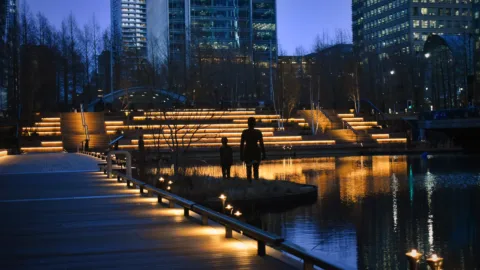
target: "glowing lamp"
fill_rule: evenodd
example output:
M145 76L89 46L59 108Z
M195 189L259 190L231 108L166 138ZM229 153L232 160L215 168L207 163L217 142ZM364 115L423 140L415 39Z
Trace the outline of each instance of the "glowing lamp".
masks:
M171 185L173 184L173 181L169 180L171 181L168 181L168 184Z
M228 210L229 210L233 209L233 205L232 207L229 203L225 208Z
M171 190L171 187L169 186L168 185L167 190Z
M234 214L234 215L238 217L242 215L242 213L241 212L237 210Z
M159 182L164 182L164 178L162 177L160 177L159 180Z
M434 270L440 270L442 268L443 262L443 258L439 257L435 254L434 254L429 258L428 257L427 262L431 269Z
M421 253L417 252L417 250L416 249L412 249L410 252L406 253L407 258L409 262L409 269L414 270L415 270L418 268L418 264L422 255Z
M218 197L223 201L225 201L227 197L223 194L222 194Z

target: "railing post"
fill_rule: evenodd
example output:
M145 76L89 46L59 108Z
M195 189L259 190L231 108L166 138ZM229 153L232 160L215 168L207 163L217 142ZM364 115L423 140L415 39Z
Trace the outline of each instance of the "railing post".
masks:
M231 228L227 226L225 226L225 238L232 238L233 232Z
M117 182L121 182L121 177L119 176L117 176Z
M173 200L169 200L169 208L174 208L175 206L174 201Z
M202 225L204 225L204 226L208 225L208 216L206 214L202 214Z
M158 203L162 203L162 199L161 195L157 195L157 201Z
M130 180L128 180L128 177L126 181L127 187L128 189L130 186Z
M266 247L265 242L261 241L257 241L257 255L260 256L265 256L266 254Z
M184 210L184 216L187 217L189 216L189 209L185 207Z
M313 270L314 268L314 266L312 262L308 260L304 259L303 270Z
M140 194L143 194L143 186L139 186Z
M110 152L107 156L107 178L110 178L110 176L112 168L112 161Z

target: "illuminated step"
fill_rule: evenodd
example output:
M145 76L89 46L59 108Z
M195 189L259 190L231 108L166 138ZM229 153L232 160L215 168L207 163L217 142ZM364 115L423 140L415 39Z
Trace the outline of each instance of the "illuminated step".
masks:
M223 133L200 133L202 134L197 133L188 135L185 135L191 138L193 137L196 138L200 137L207 138L217 138L226 137L230 138L235 137L241 137L242 133L238 132L238 133L225 132ZM144 134L144 139L163 138L170 138L172 134L166 133L164 134ZM273 136L273 132L262 132L264 138Z
M310 125L307 123L299 123L297 124L301 127L307 127Z
M105 125L109 126L113 126L111 125L116 126L123 125L124 123L124 121L105 121Z
M406 143L407 141L407 139L405 138L389 138L387 139L377 139L377 142L381 144L396 143Z
M185 128L198 128L196 127L205 128L244 128L244 129L248 128L248 124L231 124L227 123L223 124L210 124L206 123L204 124L172 124L171 123L170 128L174 129ZM125 125L111 126L107 126L107 130L115 130L119 129L126 130L133 130L141 128L145 130L150 129L158 129L163 127L165 128L169 128L169 125L163 125L156 124L152 125Z
M167 112L144 112L144 115L161 116L165 115L170 116L198 116L203 115L201 116L224 115L246 115L253 116L255 115L255 111L184 111L174 112L171 111Z
M60 117L52 117L48 118L41 118L42 121L47 122L60 122L61 118L60 120Z
M40 136L59 136L61 135L61 131L37 131L36 133Z
M346 118L342 118L343 121L352 122L360 122L364 121L364 118L360 117L350 117Z
M355 128L355 126L375 126L379 124L375 121L365 121L361 122L349 122L347 123Z
M205 129L184 129L178 130L177 134L178 133L180 134L187 133L232 133L241 132L246 129L242 128L231 128L223 129L207 128ZM271 127L261 127L257 129L263 132L273 132L275 128ZM114 134L117 132L114 130L107 130L107 134ZM163 133L170 133L169 129L165 129L164 128Z
M23 129L27 131L58 131L60 130L60 126L48 127L41 126L37 127L24 127Z
M46 147L50 147L55 146L60 147L64 144L63 143L62 141L42 141L41 144L41 146Z
M46 126L50 127L55 126L60 126L61 123L59 122L37 122L36 121L35 126Z
M374 139L386 139L390 138L390 135L388 134L371 134L371 137Z
M340 118L353 118L356 116L353 114L338 114L336 115Z
M55 146L43 147L22 147L21 150L27 153L34 153L51 152L61 152L63 151L63 147L59 147Z
M332 140L317 140L315 141L283 141L263 142L267 146L277 146L281 147L286 146L305 146L334 145L336 141ZM223 144L219 143L191 143L189 147L196 148L202 148L219 147ZM157 147L160 148L171 148L166 144L161 144L157 146L153 144L145 144L144 146L147 148ZM137 149L139 146L131 144L133 145L120 145L119 148L122 149ZM239 147L238 143L230 146Z
M6 149L0 149L0 157L3 157L8 155L8 153Z
M225 136L214 138L193 138L188 136L183 138L177 138L180 143L184 142L187 143L190 141L194 142L211 143L221 143L222 137L227 137L230 144L231 143L238 143L241 141L241 137L229 137ZM289 141L287 142L294 141L301 141L303 137L299 136L273 136L269 137L265 137L263 142L269 142L273 141L278 142L283 141L281 142ZM165 140L165 139L160 137L159 139L145 139L144 142L146 144L164 143L171 142L169 139ZM131 143L137 145L139 140L135 139L130 141Z
M196 115L190 116L186 115L172 116L174 115L170 116L169 115L165 116L161 115L163 116L149 116L150 119L155 120L202 120L206 121L211 120L226 120L243 119L247 119L253 116L251 115L224 115L202 116ZM277 119L281 116L277 115L255 115L254 117L257 119ZM146 120L147 116L134 116L133 120L141 121Z
M358 130L365 130L370 129L374 126L367 126L364 125L360 126L352 126L353 129Z

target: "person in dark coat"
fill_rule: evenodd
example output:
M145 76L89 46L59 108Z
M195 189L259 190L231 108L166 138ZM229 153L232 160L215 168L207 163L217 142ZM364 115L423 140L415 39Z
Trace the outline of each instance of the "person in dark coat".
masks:
M256 121L254 117L250 117L248 120L248 129L243 131L241 136L240 155L242 161L245 162L247 171L247 178L251 183L252 179L252 166L255 180L259 180L259 168L261 160L266 158L262 132L256 128L255 130Z
M228 141L227 137L223 137L221 141L222 141L222 145L220 148L220 161L222 169L222 174L224 179L229 179L230 177L230 170L233 163L233 152L232 148L228 145Z

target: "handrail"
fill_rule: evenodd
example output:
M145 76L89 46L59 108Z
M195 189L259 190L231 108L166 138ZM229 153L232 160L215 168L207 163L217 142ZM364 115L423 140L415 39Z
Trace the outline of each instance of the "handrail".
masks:
M130 183L136 184L140 190L140 194L144 194L144 189L152 194L156 194L160 203L162 199L166 199L169 203L169 207L173 208L176 204L184 208L184 216L189 216L190 211L194 212L201 216L202 220L202 225L208 225L209 219L218 223L225 227L225 238L232 238L232 230L238 231L258 242L257 243L257 254L260 256L266 256L266 244L268 244L273 248L284 252L298 258L303 261L304 269L312 269L316 266L326 269L352 269L351 267L338 264L339 263L331 263L321 259L279 236L262 230L238 220L176 195L148 184L118 171L114 171L118 181L125 180L128 187L131 187ZM82 153L101 158L106 158L104 154L83 151Z
M109 146L113 145L114 144L118 141L124 137L124 135L120 135L120 136L116 138L110 142L109 141Z

